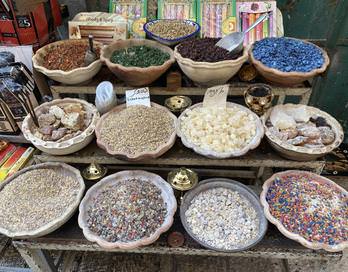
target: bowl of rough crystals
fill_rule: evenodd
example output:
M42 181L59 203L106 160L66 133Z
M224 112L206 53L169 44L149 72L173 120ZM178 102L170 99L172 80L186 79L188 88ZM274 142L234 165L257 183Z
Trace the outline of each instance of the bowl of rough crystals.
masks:
M268 223L257 195L249 187L231 179L221 178L213 178L199 182L199 185L185 194L180 209L180 215L181 221L186 231L193 239L204 247L218 251L231 252L243 251L254 246L262 240L267 230ZM244 226L249 223L254 232ZM237 232L241 231L243 228L247 232L238 234ZM222 193L223 189L230 194ZM195 229L192 228L192 224L196 224ZM190 215L193 218L189 219Z
M101 54L101 60L106 64L110 71L116 75L120 79L124 81L127 85L134 86L143 86L147 85L151 83L157 79L170 68L171 65L175 62L173 50L170 48L155 41L144 39L129 39L125 40L119 40L112 43L103 48ZM146 46L150 48L156 48L160 50L165 53L169 54L169 59L160 65L153 65L145 67L126 66L112 62L110 59L115 51L131 48L136 46Z
M329 64L329 58L325 50L312 43L298 39L285 37L279 38L266 38L254 43L249 50L249 53L251 62L259 73L268 81L280 85L286 85L290 86L299 84L314 77L324 72L327 68Z
M193 21L189 20L179 20L163 19L154 20L147 22L144 26L144 30L149 37L161 43L166 45L171 46L175 45L185 40L195 36L199 33L200 29L199 24Z

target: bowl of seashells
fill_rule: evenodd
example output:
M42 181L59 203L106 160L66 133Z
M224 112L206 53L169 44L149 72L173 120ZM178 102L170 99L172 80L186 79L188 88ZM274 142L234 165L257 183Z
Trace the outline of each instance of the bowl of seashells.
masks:
M68 98L56 99L50 102L44 103L36 108L35 111L38 121L39 126L37 127L34 123L30 115L25 118L22 125L22 130L24 137L32 143L35 147L44 152L54 155L65 155L73 153L80 150L89 144L93 140L95 127L100 116L95 106L83 100Z
M283 157L293 160L302 161L313 160L323 156L339 146L342 142L344 137L343 129L337 120L327 113L314 107L296 104L285 104L283 105L278 105L269 109L261 118L265 128L265 134L268 141L273 148Z

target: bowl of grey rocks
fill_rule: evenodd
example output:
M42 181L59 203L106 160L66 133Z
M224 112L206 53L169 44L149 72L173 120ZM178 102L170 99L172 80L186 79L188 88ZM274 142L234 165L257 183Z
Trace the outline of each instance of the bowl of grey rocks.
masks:
M223 178L214 178L201 181L196 187L185 194L180 209L180 215L182 224L189 235L198 243L204 247L217 251L232 252L242 251L254 246L262 240L267 230L268 223L258 197L254 191L248 187L236 181Z

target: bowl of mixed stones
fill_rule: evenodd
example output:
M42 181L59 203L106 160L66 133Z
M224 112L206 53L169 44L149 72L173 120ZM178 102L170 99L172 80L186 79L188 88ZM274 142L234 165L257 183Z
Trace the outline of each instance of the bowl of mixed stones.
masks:
M168 230L172 224L177 205L173 190L170 185L159 176L155 174L144 171L136 170L138 171L122 171L104 178L88 190L80 205L78 222L86 238L90 241L98 243L101 247L110 249L115 248L129 249L150 244L154 242L159 238L160 234Z
M282 156L292 160L303 161L314 160L325 155L335 149L342 143L344 136L343 128L337 120L327 113L314 107L304 105L288 103L290 104L278 105L269 109L261 118L265 128L265 134L268 141L273 148Z
M176 137L176 125L177 119L175 115L171 113L168 109L155 103L151 103L151 107L140 105L136 105L128 107L124 104L117 106L107 113L102 116L96 127L97 144L108 153L116 156L122 159L133 161L155 158L159 157L167 151L174 145Z
M183 226L188 233L193 239L204 247L219 251L233 252L245 250L257 244L264 236L267 229L267 222L257 195L246 186L238 182L232 180L221 178L215 178L202 181L196 187L185 194L180 209L180 215Z
M175 45L198 34L200 30L200 26L196 22L189 20L159 19L148 22L144 25L144 30L149 37L161 43L166 45L171 46Z
M298 39L285 37L279 38L266 38L254 43L249 50L251 62L257 70L264 78L272 83L289 86L299 84L325 71L329 64L329 58L326 51L312 43Z
M43 236L57 229L70 219L75 212L82 198L85 188L84 181L78 170L66 164L49 162L28 167L16 173L1 183L0 190L0 233L13 238L26 238Z
M184 41L177 45L174 50L174 55L180 67L187 77L188 76L197 86L207 87L226 83L227 81L237 73L243 64L248 58L248 53L245 47L241 53L233 54L222 48L215 45L219 40L218 38L196 38Z
M62 99L56 99L52 101L44 103L34 109L38 120L39 127L35 125L30 115L25 118L22 125L22 130L24 137L28 140L40 150L53 155L65 155L73 153L85 147L93 140L95 127L100 116L95 106L83 100L70 98L66 98Z
M116 76L130 86L142 86L147 85L159 78L162 74L166 72L175 61L174 54L172 49L155 41L144 39L128 39L126 40L118 40L104 47L101 54L101 59Z

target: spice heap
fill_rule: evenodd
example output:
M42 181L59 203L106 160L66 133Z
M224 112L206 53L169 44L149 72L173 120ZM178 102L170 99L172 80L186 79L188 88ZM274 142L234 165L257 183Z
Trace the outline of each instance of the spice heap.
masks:
M348 195L333 185L320 180L316 180L311 174L298 174L293 173L284 175L275 179L269 188L266 197L271 215L281 222L284 227L290 232L298 234L310 242L317 242L331 245L335 245L348 240Z
M181 116L181 125L180 129L183 135L192 143L206 150L211 150L217 152L232 152L242 149L249 144L256 134L256 121L254 116L246 111L242 110L235 106L223 108L205 107L197 107L189 111L184 115Z
M5 186L0 192L0 227L14 232L33 231L44 226L63 215L69 207L75 203L80 189L80 184L78 180L70 176L61 173L52 169L34 169L23 174L17 177Z
M114 152L120 152L133 155L138 153L156 151L161 146L167 143L171 136L175 131L175 122L174 120L165 109L154 107L148 107L140 105L128 107L120 112L111 112L104 120L100 129L100 141L104 143Z
M154 47L144 46L133 46L128 48L124 49L117 50L112 53L110 60L112 63L119 64L126 67L139 67L143 68L153 66L159 66L166 62L170 57L169 53L163 51L159 49Z
M185 36L189 35L195 31L196 27L193 25L180 20L160 20L155 23L148 26L148 30L154 34L162 38L169 39L174 39Z
M88 209L87 225L92 232L109 242L127 242L136 241L154 234L159 227L163 224L167 213L167 207L161 195L161 190L150 181L141 179L130 179L121 181L111 185L108 185L101 189L93 199L91 204Z
M61 103L63 104L55 105L51 106L41 113L38 117L39 127L34 127L34 135L42 140L47 141L62 142L70 139L79 135L88 127L90 123L92 118L91 114L87 113L84 107L81 103Z
M308 148L321 148L333 143L335 139L335 134L331 127L327 122L326 119L320 116L311 116L306 107L307 106L301 106L284 105L275 107L272 111L269 119L266 124L270 133L275 137L288 144L296 146L302 146Z
M242 53L232 54L228 51L222 48L214 45L220 40L217 38L203 38L201 39L191 39L183 42L178 45L178 51L182 57L191 59L191 60L199 62L217 62L227 60L232 60L236 59L241 56Z
M195 196L190 205L185 213L188 226L196 237L210 246L218 249L229 250L240 248L247 245L257 237L259 233L259 219L257 213L248 200L237 192L230 189L220 187L206 190Z
M254 43L253 48L253 55L256 60L258 60L267 66L284 72L308 72L321 67L324 63L324 58L320 49L313 44L303 42L299 40L287 38L266 38Z
M85 43L63 43L56 46L51 47L47 50L46 54L43 59L43 63L42 65L46 68L50 70L55 70L70 71L74 69L79 68L84 66L84 61L86 52L88 49L88 45ZM97 55L97 59L99 59L100 53L100 48L94 48Z

